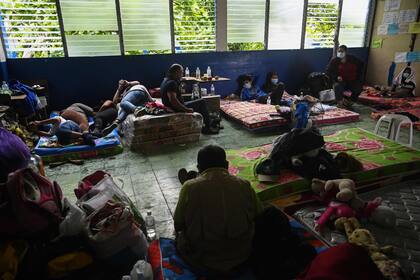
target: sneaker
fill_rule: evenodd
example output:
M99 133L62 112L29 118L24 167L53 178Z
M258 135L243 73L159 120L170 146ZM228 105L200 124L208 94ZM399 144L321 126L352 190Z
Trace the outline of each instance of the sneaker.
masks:
M142 106L138 106L135 110L134 112L134 116L136 117L140 117L146 114L146 108Z
M181 184L185 184L183 183L188 180L188 173L186 169L185 168L181 168L178 172L178 178Z
M114 129L118 127L119 122L117 120L115 121L104 129L103 128L102 134L105 136L112 132Z
M217 134L219 133L219 129L217 128L204 126L201 131L202 134L208 135Z

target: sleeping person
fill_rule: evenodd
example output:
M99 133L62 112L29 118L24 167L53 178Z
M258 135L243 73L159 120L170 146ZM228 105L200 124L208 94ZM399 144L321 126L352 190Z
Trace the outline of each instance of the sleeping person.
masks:
M270 95L271 99L271 104L276 105L280 105L284 91L285 88L284 83L280 82L278 76L277 72L268 72L266 77L266 81L262 88L263 91Z
M137 117L145 113L145 107L146 103L155 101L150 95L146 87L138 81L134 81L120 80L117 90L113 98L113 102L116 106L119 103L118 115L115 121L110 125L104 129L103 134L105 135L109 133L125 120L129 114L134 113Z
M253 80L251 76L246 74L243 78L242 84L242 88L240 93L240 97L242 101L249 101L261 103L267 103L268 94L260 89L257 85L253 85Z

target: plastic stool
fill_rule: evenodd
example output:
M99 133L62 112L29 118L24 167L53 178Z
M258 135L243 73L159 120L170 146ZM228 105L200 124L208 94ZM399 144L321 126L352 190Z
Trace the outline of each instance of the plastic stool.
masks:
M413 134L413 124L411 120L406 116L398 114L387 114L383 116L377 121L377 123L374 132L374 133L378 135L379 128L382 123L383 122L384 122L388 123L387 138L394 141L402 143L398 141L400 136L400 130L402 125L408 124L410 129L409 134L409 141L408 145L412 148Z

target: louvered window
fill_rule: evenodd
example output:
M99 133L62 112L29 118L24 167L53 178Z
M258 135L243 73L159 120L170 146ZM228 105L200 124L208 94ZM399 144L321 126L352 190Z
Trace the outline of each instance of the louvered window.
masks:
M338 19L338 0L308 0L307 18L306 29L305 48L330 48L334 46L334 36Z
M216 51L216 34L215 30L216 26L215 13L215 0L200 0L192 1L174 0L173 3L174 27L175 37L175 50L177 53L194 52L201 52Z
M365 44L365 39L367 24L367 17L368 17L370 1L364 0L344 0L341 18L340 31L339 42L348 46L349 47L363 47Z
M119 55L121 54L118 31L116 12L115 0L60 0L63 19L64 28L69 56L96 56Z
M51 57L63 56L64 55L56 8L55 1L44 0L38 1L34 1L2 0L0 4L1 11L0 20L4 43L6 48L7 56L11 58Z
M236 51L243 50L260 50L264 49L265 12L266 8L266 0L227 0L227 35L228 49Z
M143 54L166 53L171 53L171 48L170 26L169 5L169 0L120 0L123 33L125 53L128 54Z
M270 0L269 28L268 49L299 49L301 43L302 21L303 16L304 0L297 0L293 1L287 0Z

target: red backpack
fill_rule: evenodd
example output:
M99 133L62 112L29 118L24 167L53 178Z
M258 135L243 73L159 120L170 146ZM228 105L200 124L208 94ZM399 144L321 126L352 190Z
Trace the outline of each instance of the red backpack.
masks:
M4 197L0 206L0 235L7 235L30 238L43 237L48 237L58 232L58 227L63 218L62 207L62 193L58 184L40 175L29 168L21 169L9 175L8 181L4 187L3 192Z

